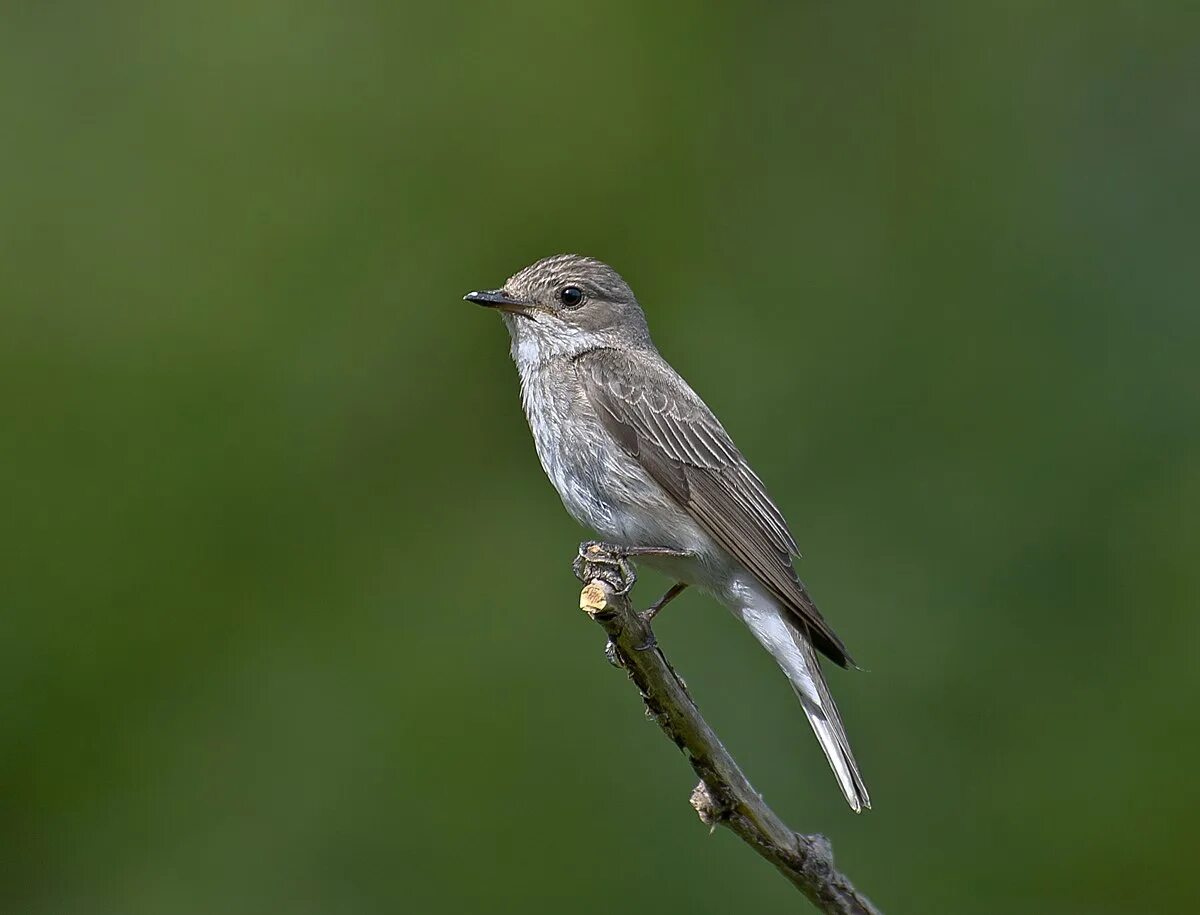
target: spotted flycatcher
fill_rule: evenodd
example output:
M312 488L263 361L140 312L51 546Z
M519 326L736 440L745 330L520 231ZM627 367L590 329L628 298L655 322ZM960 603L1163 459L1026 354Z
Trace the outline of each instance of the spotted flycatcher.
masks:
M817 650L842 667L853 664L843 644L821 615L792 566L798 549L785 521L760 480L706 404L659 354L649 335L645 315L628 285L614 269L592 258L562 254L539 261L515 274L498 290L469 293L465 299L500 311L511 337L511 352L520 374L522 400L542 465L571 515L623 552L671 576L677 584L648 612L651 616L690 583L705 589L741 619L787 675L850 806L858 813L871 803L817 656Z

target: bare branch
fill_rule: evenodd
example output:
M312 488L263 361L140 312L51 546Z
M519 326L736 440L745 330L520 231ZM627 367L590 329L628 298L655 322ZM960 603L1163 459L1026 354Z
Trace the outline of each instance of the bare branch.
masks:
M684 752L700 780L691 796L691 803L705 825L724 824L773 865L822 912L843 915L882 915L876 907L835 867L830 843L824 836L795 834L765 803L698 710L687 689L654 642L653 632L631 605L627 592L629 568L619 557L595 544L584 544L574 570L584 584L580 605L609 635L609 659L625 669L639 691L649 713L668 737Z

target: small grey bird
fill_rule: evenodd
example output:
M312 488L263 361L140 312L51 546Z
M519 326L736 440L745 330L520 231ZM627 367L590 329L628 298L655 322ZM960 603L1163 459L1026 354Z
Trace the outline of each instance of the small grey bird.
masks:
M511 337L511 353L520 374L522 400L542 466L572 517L627 553L672 577L676 583L647 613L649 618L691 583L705 589L740 618L781 667L791 683L848 802L856 813L871 803L813 646L843 668L854 662L821 615L792 567L798 549L785 521L759 479L706 404L659 354L649 335L645 315L628 285L614 269L597 260L572 254L547 257L516 273L499 290L472 292L464 299L500 311Z

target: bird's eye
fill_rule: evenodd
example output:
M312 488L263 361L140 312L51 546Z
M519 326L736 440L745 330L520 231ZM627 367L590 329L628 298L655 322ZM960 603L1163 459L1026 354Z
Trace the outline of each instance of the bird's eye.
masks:
M560 290L559 296L563 305L567 307L577 307L583 300L583 292L578 286L569 285Z

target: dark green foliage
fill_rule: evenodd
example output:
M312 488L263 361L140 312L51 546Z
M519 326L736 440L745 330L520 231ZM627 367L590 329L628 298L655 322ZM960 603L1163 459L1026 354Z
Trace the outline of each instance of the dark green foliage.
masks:
M829 671L877 809L859 818L847 812L785 680L718 605L689 590L655 626L706 715L777 811L798 829L828 833L848 874L887 912L1158 912L1194 910L1200 530L1197 19L1168 4L821 4L802 10L608 5L259 3L11 3L0 27L0 483L4 509L0 614L0 910L25 913L612 912L617 891L624 911L785 911L794 891L728 834L708 839L686 803L693 779L603 658L597 628L578 614L570 560L581 538L536 465L499 319L459 300L541 255L574 249L612 262L639 293L661 350L717 412L780 504L806 557L798 567L822 611L868 673ZM632 777L642 790L637 811L612 809L608 796ZM637 593L647 605L666 584L647 574Z

